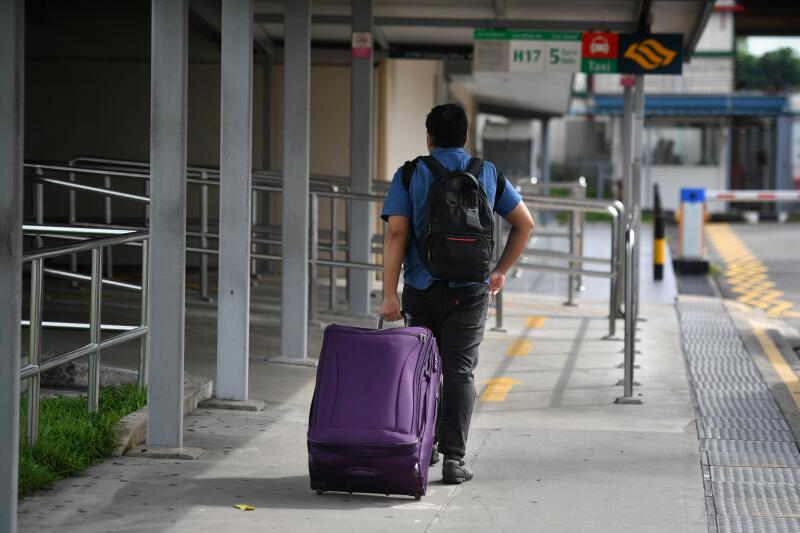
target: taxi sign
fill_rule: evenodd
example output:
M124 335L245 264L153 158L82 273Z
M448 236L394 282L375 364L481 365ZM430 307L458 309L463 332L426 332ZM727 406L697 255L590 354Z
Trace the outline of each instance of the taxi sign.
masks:
M618 34L613 32L584 32L582 38L582 55L581 70L586 73L612 73L617 72L618 38Z
M683 34L619 34L618 72L629 74L682 74L683 52L682 48L683 40Z

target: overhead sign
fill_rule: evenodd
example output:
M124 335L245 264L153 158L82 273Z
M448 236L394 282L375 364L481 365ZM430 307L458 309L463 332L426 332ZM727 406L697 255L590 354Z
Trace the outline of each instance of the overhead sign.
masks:
M588 73L612 73L617 72L618 38L618 34L611 32L584 32L582 39L582 71Z
M683 53L682 49L683 39L682 34L619 34L619 49L618 72L630 74L682 74Z
M473 72L533 73L552 72L572 73L581 72L596 74L614 73L635 74L680 74L682 70L682 44L683 38L681 34L620 34L612 32L566 32L479 29L474 32Z
M508 72L523 73L546 72L580 72L581 44L581 32L522 31L508 30L476 30L473 63L473 72Z

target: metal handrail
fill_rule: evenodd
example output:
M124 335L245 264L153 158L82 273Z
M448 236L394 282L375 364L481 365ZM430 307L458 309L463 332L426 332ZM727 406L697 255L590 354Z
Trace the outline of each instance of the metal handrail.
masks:
M523 187L544 190L556 189L581 190L585 191L587 188L587 182L584 176L580 176L576 181L565 181L545 182L539 181L537 177L523 178L516 180L515 184L519 187Z
M612 296L609 300L614 309L619 309L621 288L617 280L620 269L620 240L622 224L618 222L624 214L622 203L615 201L522 194L523 200L532 207L542 210L563 210L571 213L569 233L570 249L568 253L550 251L539 254L569 261L569 267L527 264L524 268L568 274L569 279L567 304L572 304L576 280L583 276L595 276L611 278ZM336 268L379 270L383 267L377 264L336 260L337 255L342 249L339 244L338 233L337 201L351 201L382 202L385 196L377 194L364 194L333 189L329 190L310 190L312 209L312 228L310 257L309 261L313 281L317 282L317 267L330 267L330 310L336 307ZM594 212L610 214L612 222L612 257L609 261L609 271L604 272L582 268L583 262L600 262L596 258L584 257L582 251L583 232L581 215L586 212ZM210 232L207 217L207 198L204 194L200 233L190 231L190 236L200 238L201 247L187 247L187 252L201 254L201 296L208 299L208 255L218 253L208 247L209 241L218 237ZM319 245L319 197L331 200L331 228L329 245ZM203 172L200 177L187 177L187 183L201 186L205 192L206 187L218 187L220 182L208 174L218 174L218 170L195 167L191 170ZM256 183L251 186L255 192L282 193L281 183ZM585 179L575 182L561 182L535 184L542 189L570 186L576 189L585 187ZM280 261L281 255L273 253L257 253L254 248L251 252L251 260ZM142 173L118 172L94 169L88 169L92 174L145 177ZM76 167L65 167L54 165L30 165L35 168L65 171L84 171ZM279 242L273 239L256 239L253 245L280 246ZM81 186L87 191L108 196L109 189ZM614 336L614 320L618 314L615 310L609 317L609 335ZM311 317L316 316L316 289L311 291L312 306ZM125 199L141 200L147 198L121 193ZM319 250L330 254L330 259L319 259ZM58 185L68 187L76 185L70 182L59 182ZM136 163L141 168L149 168L145 163ZM34 176L38 180L56 180ZM528 255L538 253L532 250Z
M609 278L610 282L609 293L609 309L608 338L613 337L616 333L616 319L618 315L620 293L619 289L620 257L621 244L620 238L625 218L625 208L620 202L613 200L583 199L528 195L521 195L527 206L549 211L570 211L570 251L559 256L555 256L560 252L552 252L548 255L555 258L569 260L569 267L525 263L523 258L523 268L547 272L568 274L571 281L575 275ZM583 262L595 262L596 258L584 257L581 250L576 253L575 236L577 232L576 222L576 213L592 212L610 215L611 233L611 253L607 261L609 265L609 271L586 270L582 266ZM574 305L574 288L570 282L568 286L566 305ZM525 250L524 256L538 255L535 250Z
M30 446L35 446L38 439L38 428L41 374L45 371L67 363L80 357L89 356L87 403L90 413L98 410L99 394L100 354L103 349L133 340L140 340L138 383L140 387L146 386L146 370L149 357L147 343L149 328L147 315L148 289L148 231L110 229L105 232L106 236L32 250L23 254L22 263L31 263L30 318L20 324L29 328L29 348L27 361L20 371L20 380L27 380L27 438ZM43 275L54 271L43 266L46 259L88 251L92 253L91 276L81 276L91 283L90 315L89 324L83 324L43 321L42 315L43 295ZM124 288L137 289L141 292L141 318L138 326L113 326L101 324L102 286L106 283L121 286L118 282L102 279L104 248L116 245L129 244L140 241L142 250L142 286L125 284ZM41 361L42 349L42 332L45 327L51 327L89 330L89 343L81 347ZM66 233L68 227L34 227L25 225L22 231L44 233L53 232ZM98 233L97 228L71 228L78 236ZM101 339L101 333L103 329L121 332L109 338ZM71 277L77 274L68 273Z
M58 256L89 251L98 248L141 241L147 238L149 232L128 230L124 234L112 235L112 236L86 240L78 242L48 247L27 252L23 256L23 263L38 260L56 257Z
M553 190L567 190L573 199L585 199L587 194L587 180L581 175L576 181L540 182L536 176L526 179L517 180L516 189L524 194L529 191L540 194ZM585 226L585 213L570 212L570 217L568 234L570 251L578 255L583 255ZM570 275L568 279L567 290L569 294L567 303L572 304L574 292L584 290L583 275ZM579 268L583 265L579 262L570 264L574 267Z
M116 191L109 189L94 187L67 181L63 181L51 178L47 178L35 175L31 177L36 181L58 186L77 191L82 191L95 193L103 196L131 200L149 204L150 200L148 197Z

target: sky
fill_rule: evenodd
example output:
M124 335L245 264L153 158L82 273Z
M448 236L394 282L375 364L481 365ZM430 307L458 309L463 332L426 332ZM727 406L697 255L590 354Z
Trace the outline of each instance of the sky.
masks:
M800 37L747 37L747 43L748 49L751 54L758 56L769 51L784 47L791 47L800 54Z

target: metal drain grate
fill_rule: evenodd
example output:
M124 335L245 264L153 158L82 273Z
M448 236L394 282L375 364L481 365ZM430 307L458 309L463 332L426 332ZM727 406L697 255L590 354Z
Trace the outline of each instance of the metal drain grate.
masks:
M725 482L767 484L783 484L792 485L794 490L800 483L800 468L736 468L721 466L711 466L710 470L712 479L716 481Z
M684 352L693 389L703 462L710 477L711 502L708 506L709 513L716 518L716 530L722 532L760 532L767 533L800 532L800 453L782 413L756 367L724 305L720 302L680 302L678 308Z
M772 518L731 516L727 517L719 516L717 519L717 530L721 533L800 533L800 519L792 518Z
M793 434L789 431L771 430L749 429L724 428L714 427L710 428L702 427L700 437L704 439L748 440L752 440L766 442L794 442Z

